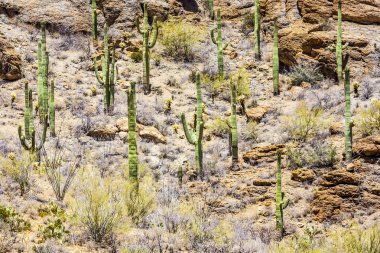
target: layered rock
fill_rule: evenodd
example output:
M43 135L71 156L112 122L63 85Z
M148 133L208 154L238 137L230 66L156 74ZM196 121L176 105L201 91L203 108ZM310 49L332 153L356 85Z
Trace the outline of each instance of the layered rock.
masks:
M16 52L14 47L12 43L1 33L0 34L0 78L3 79L11 81L17 80L21 78L22 76L21 67L22 63L20 55Z
M380 135L374 135L362 139L356 140L354 143L353 150L353 154L358 156L367 157L380 156Z
M283 144L271 144L269 145L264 145L257 147L254 148L250 151L243 154L243 159L244 161L253 165L260 163L267 163L276 161L277 157L276 152L279 149L285 148Z

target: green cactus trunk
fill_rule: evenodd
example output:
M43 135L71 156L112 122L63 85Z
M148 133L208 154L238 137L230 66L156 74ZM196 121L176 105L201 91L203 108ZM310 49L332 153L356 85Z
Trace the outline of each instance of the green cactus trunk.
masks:
M103 93L104 113L108 113L112 112L114 108L115 92L115 84L117 81L117 75L118 75L117 71L116 62L115 45L112 45L112 61L111 59L111 55L109 51L110 45L109 47L108 30L108 26L105 22L104 29L104 48L103 50L104 54L101 58L102 76L99 75L98 67L96 58L94 58L94 68L97 80L102 85Z
M49 55L47 51L44 55L46 56L42 58L42 63L44 67L43 70L43 81L42 100L42 108L40 107L39 106L40 110L42 119L44 119L48 114L48 91L48 75Z
M152 34L150 33L148 19L148 12L147 5L145 2L144 7L144 20L143 27L141 30L140 25L140 21L138 17L136 20L136 26L138 31L142 36L143 34L143 80L144 94L146 95L150 94L151 90L150 77L150 49L151 49L155 46L157 39L158 33L158 29L156 17L153 18L153 21ZM151 36L151 40L150 42L150 38Z
M209 0L209 16L213 21L214 17L214 5L213 0Z
M25 98L24 116L25 137L25 139L29 140L31 139L30 124L31 119L30 110L29 90L28 86L28 82L25 82L24 86Z
M261 59L260 44L260 18L261 20L260 13L260 0L255 0L255 6L254 27L255 45L255 49L254 47L255 53L255 57L258 61L259 60Z
M51 137L56 137L55 128L55 104L54 91L55 87L54 82L55 81L51 80L50 90L49 97L49 123L50 133Z
M350 80L350 71L347 67L345 70L345 85L344 83L345 89L345 149L346 161L351 163L352 159L352 129L353 125L351 111L351 101Z
M220 9L217 9L217 28L212 29L211 32L211 37L212 41L217 47L218 71L219 69L219 78L222 79L224 78L224 68L223 51L227 48L229 44L223 44L222 35L222 27L221 18ZM215 37L215 30L217 30L217 37Z
M184 114L181 115L181 119L185 134L187 139L190 144L195 145L195 151L196 169L199 177L203 178L203 154L202 143L204 123L202 118L203 106L201 91L201 87L200 74L201 73L197 72L196 76L197 82L196 80L197 96L197 111L195 121L195 125L193 130L191 133L187 124L186 119Z
M228 125L229 125L230 131L230 151L232 158L232 162L234 163L238 161L238 141L237 120L236 110L237 102L237 95L236 84L232 82L231 83L231 114Z
M342 47L342 17L341 4L341 0L338 0L338 23L337 36L336 49L337 67L337 71L338 81L340 84L343 78L343 71L342 66L343 62Z
M92 0L92 31L93 45L96 46L97 44L97 33L98 35L97 28L97 9L96 0Z
M43 82L43 74L42 55L42 41L43 40L39 39L38 44L37 60L38 62L38 70L37 87L38 103L38 107L42 106L42 100Z
M129 177L132 183L135 184L136 189L138 189L138 159L137 144L136 121L136 88L135 90L136 83L132 81L129 91L127 91L128 101L128 140L129 148L128 152L129 172Z
M183 171L182 166L179 166L178 168L177 175L178 179L179 187L182 188L183 180Z
M283 210L288 206L289 200L285 199L285 195L282 191L282 175L281 166L282 168L281 161L281 157L282 153L281 150L277 150L277 164L276 185L276 209L275 213L276 219L276 228L279 232L282 237L285 231L284 227L284 223Z
M276 96L280 94L279 85L279 51L278 46L279 42L278 35L277 18L274 22L274 29L273 48L273 87L274 91L273 92L275 96Z
M48 67L49 63L49 56L46 50L46 23L41 21L41 39L38 45L38 74L37 85L38 99L38 103L40 122L43 122L45 117L48 113L48 75L49 71Z

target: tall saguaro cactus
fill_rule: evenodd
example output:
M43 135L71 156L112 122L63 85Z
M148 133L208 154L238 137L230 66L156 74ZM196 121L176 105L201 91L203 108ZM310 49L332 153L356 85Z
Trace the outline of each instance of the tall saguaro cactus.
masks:
M238 161L238 141L237 120L237 115L236 111L237 101L237 91L236 84L231 80L230 88L231 90L231 115L229 121L228 120L228 125L230 129L230 153L232 157L232 161L233 163Z
M352 158L352 134L353 122L351 116L351 101L350 80L350 72L349 68L345 68L345 81L344 85L345 89L345 150L346 160L347 162L351 162Z
M213 0L209 0L209 16L213 21L214 17L214 5Z
M104 113L108 113L112 111L114 107L114 102L115 84L117 81L118 72L117 69L116 64L115 45L112 45L112 61L111 58L108 37L108 26L106 22L104 25L104 43L103 41L104 47L104 54L101 58L102 76L100 76L98 69L97 60L94 56L94 66L96 77L98 81L103 87L104 107Z
M136 21L136 26L138 31L143 37L143 80L144 94L146 95L150 94L151 90L150 77L150 51L155 45L157 40L158 32L157 20L155 15L153 19L152 31L149 29L147 4L145 2L143 6L144 12L144 19L142 29L140 26L140 20L137 16Z
M190 131L187 124L186 118L184 114L181 115L181 119L185 134L187 139L190 144L195 145L195 150L196 168L198 175L203 176L203 156L202 143L204 123L202 118L203 106L201 91L201 87L200 74L198 71L196 74L197 103L197 110L194 128L193 131Z
M97 38L98 34L97 29L97 7L96 0L92 0L91 2L92 12L92 34L93 44L96 45L97 43Z
M276 228L280 233L282 237L285 231L284 227L284 223L283 210L288 206L289 200L290 199L285 199L285 195L282 191L282 181L281 160L282 152L281 150L277 150L277 164L276 185L276 209L275 213L276 219Z
M255 58L259 60L260 60L261 56L260 47L260 17L260 0L255 0L255 10L254 23L254 27L255 45L255 49L254 47L255 54Z
M279 45L278 32L277 19L275 19L274 24L274 28L273 47L273 87L274 91L273 92L275 96L279 95L280 94L279 85L279 54L278 43Z
M55 90L54 80L51 80L49 98L49 126L51 138L56 136L55 129L55 97L54 88Z
M38 102L39 114L40 118L40 122L44 122L43 121L48 112L48 76L49 68L48 70L49 60L49 56L46 50L46 24L43 20L41 23L41 38L38 44L38 77L37 82Z
M217 47L217 55L218 63L219 77L222 78L224 77L224 66L223 55L223 51L228 47L229 43L223 44L222 37L222 29L221 18L220 9L217 9L217 27L211 30L211 37L212 41ZM215 35L215 30L217 30L217 38Z
M338 22L337 37L336 48L337 68L337 73L339 84L343 78L343 70L342 66L343 62L342 45L342 19L341 0L338 0Z
M128 152L129 168L129 177L132 183L138 188L138 157L137 146L136 119L136 83L131 81L131 88L127 91L128 101L128 138L129 148Z
M25 82L25 107L24 109L25 113L24 117L25 125L25 136L22 132L22 127L23 126L19 125L18 130L19 138L22 145L24 149L28 151L33 155L37 155L37 159L39 156L39 152L43 146L46 139L47 126L48 116L46 115L43 121L43 128L42 137L39 144L36 143L36 133L34 128L33 119L33 104L32 91L28 88L28 84ZM28 137L29 134L29 139Z

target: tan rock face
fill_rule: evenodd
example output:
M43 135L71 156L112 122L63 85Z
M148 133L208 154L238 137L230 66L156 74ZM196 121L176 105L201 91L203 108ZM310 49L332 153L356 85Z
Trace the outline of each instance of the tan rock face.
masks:
M254 108L248 109L247 108L246 113L248 120L257 121L255 122L260 122L263 117L269 112L273 110L274 109L268 106L259 106Z
M375 136L370 136L356 141L354 142L353 151L354 154L359 156L366 157L376 156L380 156L380 135L373 135Z
M293 171L292 172L291 179L295 181L302 182L311 182L315 180L316 179L316 175L314 171L310 169L309 169L299 168L301 169L297 169Z
M20 55L16 52L13 45L7 39L1 32L0 34L0 78L11 81L17 80L21 78L22 76L21 69L21 65L22 63Z
M252 150L244 154L243 155L243 159L244 161L253 165L259 163L263 163L273 162L277 160L276 151L279 149L285 148L283 144L270 144L272 145L267 145L253 148Z
M349 172L344 170L335 170L333 171L328 173L324 175L323 176L324 182L323 180L320 184L324 186L334 186L342 184L353 185L358 185L360 181L359 177L354 173Z
M155 127L149 126L147 126L145 127L139 131L139 134L142 138L151 140L155 142L156 143L161 143L166 144L167 142L166 137L161 134Z

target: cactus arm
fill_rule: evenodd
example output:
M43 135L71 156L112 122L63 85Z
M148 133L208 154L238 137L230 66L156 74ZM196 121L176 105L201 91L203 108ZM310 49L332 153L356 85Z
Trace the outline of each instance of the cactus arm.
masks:
M351 162L352 158L352 124L353 126L351 111L351 101L350 80L350 69L346 67L345 72L345 80L344 84L345 88L345 150L346 160L347 162Z
M260 47L260 0L255 0L255 17L254 28L255 44L254 49L255 53L255 57L256 59L260 59L261 58Z
M277 18L274 22L274 29L273 48L273 92L275 96L279 95L280 94L279 85L279 59L278 40L278 35Z
M138 16L137 16L135 20L135 25L139 34L143 35L144 33L141 29L140 24L140 20Z
M227 43L223 46L223 50L225 50L229 45L229 43Z
M153 48L155 45L157 41L158 33L158 31L157 20L155 16L153 19L153 27L152 40L149 44L149 48Z
M46 136L48 124L48 116L46 115L44 119L43 125L43 129L41 141L39 145L36 149L37 150L41 150L41 149L43 146L46 140ZM35 133L34 132L34 136L35 138ZM32 142L34 138L35 141L35 139L34 137L32 140Z
M102 80L101 76L99 74L97 63L96 57L93 58L94 64L95 74L98 81L101 85L104 85L104 80ZM102 63L103 61L103 56L101 61Z
M129 127L128 136L128 153L129 173L129 177L134 186L137 191L138 187L138 158L136 134L136 93L135 89L136 83L132 82L130 88L127 92L128 102L128 129Z
M52 137L54 137L56 136L55 131L55 98L54 91L55 87L54 80L51 80L50 92L49 97L49 123L50 133Z
M96 0L92 0L92 32L93 42L96 43L97 39L97 12L96 8L97 10Z
M196 143L196 141L194 137L193 133L191 133L188 127L188 126L185 115L183 113L181 116L181 120L184 130L186 138L190 144L195 145Z
M282 208L284 209L288 206L289 202L289 198L288 200L287 198L283 200Z
M342 60L342 15L341 4L341 0L338 0L338 19L337 38L336 49L337 67L337 72L338 80L340 83L343 77Z
M25 82L24 86L25 98L24 118L25 133L25 137L26 139L30 139L30 134L29 130L30 126L30 118L29 101L29 93L28 82Z
M215 28L211 30L211 37L212 41L216 46L217 44L217 42L215 36L215 30L217 30L217 28Z
M31 150L32 146L27 144L25 137L22 133L22 127L20 124L18 128L18 133L21 144L25 150ZM32 136L34 132L35 131L33 131Z

